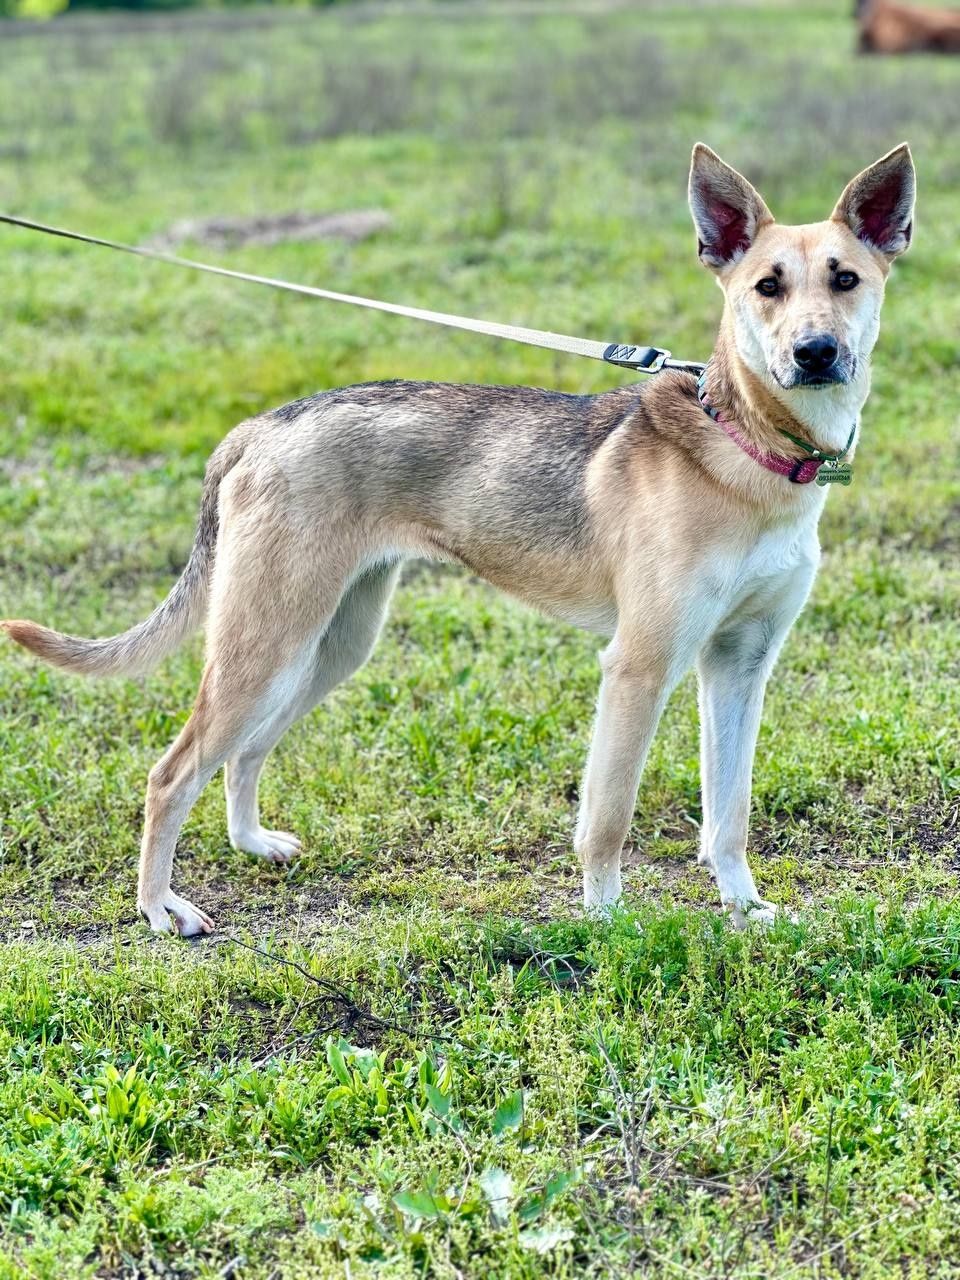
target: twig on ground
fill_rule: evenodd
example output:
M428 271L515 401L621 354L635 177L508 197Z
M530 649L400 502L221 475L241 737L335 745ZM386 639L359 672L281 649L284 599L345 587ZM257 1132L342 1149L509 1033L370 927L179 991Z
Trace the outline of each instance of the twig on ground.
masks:
M425 1032L375 1014L370 1009L358 1004L348 993L331 982L314 974L302 964L229 935L219 940L222 945L235 946L251 952L271 962L296 971L309 982L323 991L325 995L307 1003L301 1001L297 1011L327 1001L339 1006L340 1015L334 1022L301 1034L290 1041L278 1044L275 1039L261 1060L274 1056L286 1049L330 1033L346 1020L351 1026L365 1023L379 1029L397 1031L411 1039L424 1038L449 1042L456 1038L436 1031ZM284 1032L290 1029L295 1012L287 1022Z

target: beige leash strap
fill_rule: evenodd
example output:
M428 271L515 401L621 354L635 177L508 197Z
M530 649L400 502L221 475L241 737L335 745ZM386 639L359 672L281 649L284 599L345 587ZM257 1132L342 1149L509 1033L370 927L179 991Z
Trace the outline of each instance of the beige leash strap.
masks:
M629 344L605 343L556 333L480 320L357 296L220 267L144 247L130 245L53 226L0 212L0 222L66 239L99 246L152 260L299 294L347 304L569 354L587 357L647 374L672 369L699 374L705 367L704 363L676 360L666 349Z

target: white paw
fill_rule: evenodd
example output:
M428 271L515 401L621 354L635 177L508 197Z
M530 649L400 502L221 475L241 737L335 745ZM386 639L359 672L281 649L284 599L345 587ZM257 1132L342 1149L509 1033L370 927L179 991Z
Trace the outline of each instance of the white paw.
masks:
M230 836L233 847L240 851L250 853L276 863L287 863L297 856L301 848L301 842L293 834L271 831L260 827L253 830L239 832Z
M213 932L215 923L208 915L195 907L189 901L169 892L164 898L153 904L139 903L139 909L155 932L176 932L185 937L190 937Z
M725 904L725 908L729 915L734 929L742 930L752 925L767 927L772 926L778 917L787 914L784 910L769 902L762 900L750 902L733 902Z
M584 875L584 909L587 914L597 919L607 919L622 900L622 887L619 872L614 874L602 875Z

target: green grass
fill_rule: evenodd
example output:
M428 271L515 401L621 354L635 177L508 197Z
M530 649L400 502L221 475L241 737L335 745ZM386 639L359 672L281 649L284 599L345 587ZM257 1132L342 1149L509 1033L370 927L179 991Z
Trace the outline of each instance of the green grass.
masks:
M130 30L109 16L4 40L0 80L0 206L124 239L146 239L184 216L382 207L394 225L364 244L292 244L206 255L269 275L596 337L660 342L691 358L708 354L720 299L697 264L682 191L690 143L700 136L753 177L783 219L824 217L850 174L907 136L921 175L917 243L892 276L855 484L827 504L824 570L771 683L755 775L751 857L763 892L798 912L767 935L732 936L694 859L699 808L695 690L688 680L671 702L646 772L626 856L627 910L607 926L583 923L570 833L598 675L596 639L544 621L457 572L409 568L376 656L270 758L262 793L267 820L305 837L305 857L286 872L230 852L219 786L210 786L183 831L175 885L216 917L219 934L196 947L150 936L134 917L135 864L145 775L185 719L200 671L199 641L145 682L81 683L0 648L0 1277L611 1276L927 1278L960 1275L960 906L957 896L960 707L957 203L960 62L856 60L846 3L596 11L344 12L171 17ZM616 385L622 376L596 365L175 272L6 230L0 236L0 430L0 616L30 615L80 633L108 633L139 619L168 589L191 543L204 456L237 419L324 386L388 376L531 382L580 391Z

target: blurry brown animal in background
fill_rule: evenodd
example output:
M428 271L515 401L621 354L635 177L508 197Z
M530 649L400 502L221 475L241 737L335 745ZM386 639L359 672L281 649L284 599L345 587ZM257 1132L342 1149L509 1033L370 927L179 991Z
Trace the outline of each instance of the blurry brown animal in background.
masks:
M857 0L855 14L859 29L859 50L866 53L898 54L916 52L949 52L960 53L960 10L920 6L888 0Z

